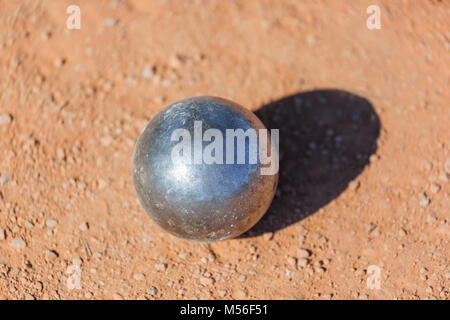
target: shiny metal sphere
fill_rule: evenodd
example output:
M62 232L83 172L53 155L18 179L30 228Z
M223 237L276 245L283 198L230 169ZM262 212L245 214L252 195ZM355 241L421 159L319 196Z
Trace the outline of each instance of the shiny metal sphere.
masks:
M149 216L161 227L173 235L184 239L205 242L218 241L235 237L249 230L266 212L274 196L278 180L278 173L271 175L260 175L261 163L251 164L247 161L243 164L205 164L187 164L173 163L172 150L178 142L171 139L173 131L179 128L187 129L194 136L194 121L202 121L204 133L208 128L219 129L225 138L227 129L265 129L264 125L252 112L233 102L220 98L204 96L185 99L168 106L155 116L146 126L137 141L133 155L132 166L133 181L139 201ZM245 139L247 158L249 147L249 139ZM210 143L203 141L203 148ZM224 158L226 145L224 140Z

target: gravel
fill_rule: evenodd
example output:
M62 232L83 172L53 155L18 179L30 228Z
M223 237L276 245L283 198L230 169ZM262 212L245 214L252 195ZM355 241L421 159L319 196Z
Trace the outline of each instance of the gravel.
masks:
M309 262L309 260L305 258L301 258L299 259L298 260L298 266L302 267L303 268L307 266Z
M134 274L134 276L133 276L135 280L140 281L144 280L145 279L145 275L141 273L136 273L138 274Z
M155 264L155 269L162 272L166 271L167 267L167 265L163 263L158 263L160 264Z
M429 199L425 198L423 200L422 198L419 202L419 204L421 207L425 207L429 205L430 201Z
M12 122L13 119L12 116L9 114L2 113L4 114L0 114L0 125L6 125Z
M2 185L6 183L10 180L10 176L7 174L1 174L0 177L0 184L2 184Z
M19 237L17 237L13 239L12 238L11 245L14 247L18 249L22 249L26 247L27 246L26 241Z
M46 222L46 226L50 228L56 227L55 226L59 223L56 220L52 219L48 219Z
M48 261L53 261L57 259L59 255L58 254L56 251L50 250L46 250L45 252L45 256Z
M301 258L306 258L310 256L311 254L311 252L309 250L305 249L298 249L297 252L298 257Z

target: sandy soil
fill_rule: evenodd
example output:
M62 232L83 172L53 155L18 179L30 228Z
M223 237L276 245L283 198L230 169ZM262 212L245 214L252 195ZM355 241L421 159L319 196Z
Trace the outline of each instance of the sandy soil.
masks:
M17 1L0 1L0 298L9 299L209 299L232 298L301 299L449 299L450 151L449 71L450 61L450 3L446 1L325 1L307 0L211 1L77 0ZM164 106L179 99L203 94L225 97L257 112L268 126L281 128L281 177L276 199L263 221L242 238L211 244L190 243L170 236L153 223L138 204L131 180L131 157L135 141L147 121ZM366 29L367 7L374 2L381 4L381 30ZM81 7L81 30L66 29L66 8L72 3ZM378 270L381 280L379 290L371 280Z

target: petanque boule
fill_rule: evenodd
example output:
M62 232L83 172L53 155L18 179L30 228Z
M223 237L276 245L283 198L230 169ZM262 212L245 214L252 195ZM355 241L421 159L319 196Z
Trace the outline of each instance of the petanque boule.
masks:
M133 153L132 166L133 183L140 203L148 215L162 228L177 237L193 241L208 242L224 240L238 236L248 230L258 222L268 209L275 193L278 181L278 130L273 130L269 133L263 124L252 112L233 102L221 98L204 96L185 99L170 105L153 117L143 130L138 139Z

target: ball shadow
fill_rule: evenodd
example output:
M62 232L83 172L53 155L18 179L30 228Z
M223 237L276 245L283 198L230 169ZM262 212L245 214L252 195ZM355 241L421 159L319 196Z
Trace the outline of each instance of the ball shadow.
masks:
M255 237L268 232L276 232L311 215L337 197L347 188L348 184L358 176L369 162L369 158L376 150L380 127L380 120L368 99L340 90L315 90L286 97L263 106L255 113L269 129L280 129L280 161L279 182L276 195L267 213L254 227L239 238Z

